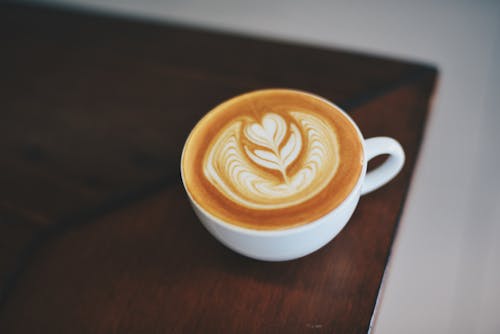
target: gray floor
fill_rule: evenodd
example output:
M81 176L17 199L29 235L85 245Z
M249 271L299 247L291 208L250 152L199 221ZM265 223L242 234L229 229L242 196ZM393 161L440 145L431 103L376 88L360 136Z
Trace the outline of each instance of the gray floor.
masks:
M500 176L500 65L500 1L372 1L364 3L357 1L289 1L173 0L169 1L149 0L55 0L49 2L81 5L130 15L172 20L203 26L242 32L247 34L277 37L309 43L352 49L434 63L441 70L441 79L421 156L406 205L374 321L373 333L500 333L500 286Z

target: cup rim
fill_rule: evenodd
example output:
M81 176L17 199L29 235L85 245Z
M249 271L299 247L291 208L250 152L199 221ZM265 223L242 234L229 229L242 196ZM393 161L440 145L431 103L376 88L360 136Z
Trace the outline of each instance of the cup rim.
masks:
M315 220L298 226L294 226L281 229L267 230L259 230L232 224L225 221L215 216L209 212L194 200L186 185L183 167L184 156L187 144L197 124L192 128L184 143L181 156L180 162L181 179L183 187L188 196L191 203L195 207L215 223L227 229L240 233L249 235L268 236L284 235L302 232L313 228L322 223L323 219L337 211L359 191L362 185L366 172L367 166L366 155L365 140L358 126L348 114L339 106L325 98L313 93L302 90L289 88L262 88L240 94L225 100L218 104L219 105L231 99L245 95L273 90L279 90L290 91L305 94L324 102L338 109L347 119L353 126L357 133L362 146L363 162L363 166L356 183L349 194L344 198L340 204L330 211ZM209 113L206 113L197 123L204 117Z

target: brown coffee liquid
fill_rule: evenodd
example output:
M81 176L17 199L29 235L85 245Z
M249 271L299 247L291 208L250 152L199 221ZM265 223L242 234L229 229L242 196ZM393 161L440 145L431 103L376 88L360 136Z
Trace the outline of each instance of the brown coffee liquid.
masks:
M211 215L225 222L248 228L262 230L284 229L309 223L318 219L336 208L351 192L359 179L363 165L363 149L360 136L351 121L337 107L318 97L304 92L284 89L267 89L244 94L223 103L213 109L195 126L185 144L181 165L185 186L194 201Z

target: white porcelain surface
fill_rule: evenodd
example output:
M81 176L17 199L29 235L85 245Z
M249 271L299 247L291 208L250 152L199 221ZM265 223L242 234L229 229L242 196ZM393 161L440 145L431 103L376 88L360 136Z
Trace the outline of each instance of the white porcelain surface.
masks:
M282 231L260 231L250 230L227 224L222 223L211 217L204 212L195 204L191 201L196 214L207 230L217 239L222 243L231 249L241 254L255 259L267 261L284 261L299 258L309 254L324 246L336 236L346 224L351 216L358 202L360 194L360 187L358 186L356 191L351 194L338 208L315 222L299 228L295 228Z

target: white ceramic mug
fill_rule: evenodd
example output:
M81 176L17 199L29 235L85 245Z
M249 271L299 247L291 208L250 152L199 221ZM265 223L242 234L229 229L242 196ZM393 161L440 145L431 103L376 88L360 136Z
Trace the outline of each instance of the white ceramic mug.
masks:
M333 239L347 223L355 209L361 195L365 194L377 189L387 183L398 174L404 164L405 156L402 147L396 140L386 137L376 137L365 140L357 126L347 114L342 111L355 127L360 141L363 145L364 161L362 172L354 188L341 204L324 216L307 224L292 228L273 230L257 230L241 227L221 220L210 214L194 201L185 184L181 167L182 180L194 211L209 232L222 243L231 249L241 254L255 259L269 261L282 261L294 259L307 255L319 249ZM388 153L389 157L384 163L366 174L367 162L374 157ZM328 103L333 104L329 101L322 99ZM342 110L336 105L337 109Z

